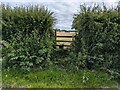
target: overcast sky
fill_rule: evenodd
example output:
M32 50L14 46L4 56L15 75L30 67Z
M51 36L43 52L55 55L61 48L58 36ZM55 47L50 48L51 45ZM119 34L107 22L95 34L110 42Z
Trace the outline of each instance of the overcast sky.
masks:
M14 6L18 5L22 5L37 4L44 5L46 7L50 10L54 12L54 16L57 20L54 28L62 29L71 30L71 27L73 19L73 15L79 11L79 8L80 4L85 3L89 5L93 3L97 3L99 4L103 2L107 4L107 6L115 5L116 2L120 1L120 0L0 0L2 1L0 2L9 3L9 5L14 7Z

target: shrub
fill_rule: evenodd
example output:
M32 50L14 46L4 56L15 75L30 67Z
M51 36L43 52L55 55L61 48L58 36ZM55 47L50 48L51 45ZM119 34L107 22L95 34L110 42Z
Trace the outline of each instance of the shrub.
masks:
M108 69L120 72L120 13L119 9L120 9L119 3L118 6L116 8L108 9L103 5L103 7L98 6L90 7L86 7L85 5L81 5L80 8L80 12L77 14L75 14L73 24L72 26L78 33L75 38L74 44L73 51L77 53L81 53L83 57L85 56L86 58L84 59L85 65L88 69ZM80 66L79 63L78 66ZM81 59L80 60L81 62Z
M2 15L3 23L2 21L3 26L2 31L2 38L6 43L4 43L2 44L6 47L3 48L3 62L6 61L6 67L15 68L19 68L25 71L30 71L31 68L36 67L44 68L47 66L49 66L50 61L54 43L54 33L53 26L55 22L55 20L53 16L53 12L49 11L47 8L43 7L36 6L20 7L16 7L12 8L9 6L5 6L3 3L2 8ZM6 46L6 44L7 42L9 45L10 46Z

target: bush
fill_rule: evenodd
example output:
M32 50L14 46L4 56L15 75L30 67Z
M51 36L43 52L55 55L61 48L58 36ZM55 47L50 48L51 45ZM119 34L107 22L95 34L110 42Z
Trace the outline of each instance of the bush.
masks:
M108 9L103 5L103 7L98 6L90 7L86 7L85 5L81 5L79 14L75 14L73 23L73 27L78 33L75 38L73 50L76 53L81 53L83 57L86 57L82 62L85 62L85 67L87 67L89 69L108 69L120 72L120 12L120 8L119 3L118 6L116 8ZM81 62L81 58L79 62L81 63ZM80 66L79 63L78 66Z
M3 46L4 44L3 51L3 64L5 60L6 62L5 67L16 68L20 68L25 71L30 71L30 69L35 67L44 68L49 65L51 58L51 54L53 49L54 43L54 32L53 27L55 19L52 15L54 13L52 12L47 9L43 7L36 6L20 7L16 7L12 8L9 6L2 5L2 14L3 23L2 21L3 26L2 31L2 38L4 41ZM7 43L9 44L6 44Z

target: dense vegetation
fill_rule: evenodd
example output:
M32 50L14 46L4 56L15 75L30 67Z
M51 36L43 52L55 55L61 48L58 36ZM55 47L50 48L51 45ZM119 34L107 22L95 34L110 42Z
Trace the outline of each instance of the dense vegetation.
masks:
M80 7L80 11L79 13L74 15L74 19L72 27L76 30L77 33L75 37L74 42L72 45L71 49L67 51L65 50L58 50L58 55L54 58L55 60L53 63L63 69L69 71L78 71L84 69L94 70L98 70L109 73L112 77L112 79L116 79L119 83L120 81L120 11L120 7L118 3L118 6L114 8L109 8L109 10L106 6L100 7L102 6L86 7L85 5L81 5Z
M73 48L73 52L78 54L75 56L79 57L78 61L77 62L77 68L80 69L82 68L95 69L99 70L97 69L105 70L111 72L115 72L116 74L120 73L120 6L119 3L117 7L108 9L107 7L103 5L103 7L98 6L90 7L86 7L85 5L81 5L80 8L80 12L74 16L73 27L78 33L75 38Z
M70 87L70 85L74 84L71 88L81 84L82 85L77 87L100 87L102 86L109 87L113 85L117 85L113 78L119 82L120 78L120 8L119 3L117 7L110 9L106 8L103 4L103 7L99 6L89 7L84 6L86 5L80 5L80 12L74 15L73 25L72 26L76 31L77 33L70 48L65 50L63 49L55 49L55 32L53 28L56 19L52 16L53 12L49 11L47 8L36 6L20 7L16 7L12 8L3 4L2 7L2 20L3 18L2 25L2 42L3 48L2 52L3 76L3 83L4 87L20 87L19 84L24 88L23 82L29 84L24 87L53 87L52 85L56 85L56 87ZM35 84L36 80L38 80L37 86L33 86L36 84L29 86L31 81ZM51 66L56 68L51 72ZM69 85L65 84L69 79ZM10 82L16 85L11 86ZM38 83L45 83L44 86ZM60 72L63 77L61 79ZM37 75L34 77L34 72ZM91 85L86 85L91 82ZM63 79L67 79L66 80L65 83ZM12 78L13 82L9 79ZM37 74L36 71L40 71ZM32 72L33 74L28 74ZM22 76L23 78L19 80ZM18 79L18 82L15 80ZM45 77L41 75L45 75ZM60 30L55 30L58 31Z
M3 51L3 67L15 68L19 68L23 70L24 71L30 71L31 68L35 67L40 68L44 68L50 64L51 53L53 49L54 42L54 33L53 28L55 20L53 16L52 17L53 12L49 11L47 8L43 7L36 6L20 7L16 7L12 8L9 6L2 5L2 16L3 22L2 20L3 29L2 27Z
M109 73L115 79L119 81L120 81L120 6L118 3L118 6L114 8L107 8L104 4L102 7L100 6L86 7L86 5L81 5L80 7L80 11L79 13L74 15L74 19L73 21L72 28L76 30L77 33L75 37L74 41L70 50L67 51L70 53L66 53L64 49L64 51L61 50L59 54L61 54L60 59L56 58L57 64L57 66L61 66L59 67L69 71L78 71L82 69L96 70L100 70ZM62 57L63 60L61 60Z

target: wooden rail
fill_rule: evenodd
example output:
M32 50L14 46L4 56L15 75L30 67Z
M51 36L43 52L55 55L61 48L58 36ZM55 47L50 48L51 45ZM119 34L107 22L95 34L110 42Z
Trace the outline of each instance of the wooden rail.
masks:
M76 32L56 32L56 47L58 48L63 47L61 48L66 48L70 47L75 35L76 35Z

